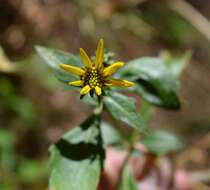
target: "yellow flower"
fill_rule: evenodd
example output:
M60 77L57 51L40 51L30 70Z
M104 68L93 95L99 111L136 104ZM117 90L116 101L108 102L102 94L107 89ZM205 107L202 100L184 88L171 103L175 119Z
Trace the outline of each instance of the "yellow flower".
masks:
M84 95L90 92L92 95L95 91L96 96L101 96L103 91L107 87L130 87L134 85L134 83L130 82L131 81L115 79L111 77L113 73L115 73L118 69L124 65L124 63L122 62L116 62L111 65L107 67L104 67L103 63L104 59L104 44L103 39L100 39L97 46L95 63L93 62L82 48L80 48L80 55L84 65L84 68L81 68L65 64L60 64L59 66L66 71L72 74L78 75L81 79L79 80L67 83L73 86L77 86L82 88L80 92L81 95Z

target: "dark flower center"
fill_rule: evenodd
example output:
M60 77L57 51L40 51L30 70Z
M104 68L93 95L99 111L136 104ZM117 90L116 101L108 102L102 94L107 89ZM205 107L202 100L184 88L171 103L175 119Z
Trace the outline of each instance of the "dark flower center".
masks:
M85 74L82 78L83 82L84 80L84 85L89 85L91 88L92 89L96 87L97 86L101 88L103 87L103 78L100 72L94 67L93 67L89 70L87 70Z

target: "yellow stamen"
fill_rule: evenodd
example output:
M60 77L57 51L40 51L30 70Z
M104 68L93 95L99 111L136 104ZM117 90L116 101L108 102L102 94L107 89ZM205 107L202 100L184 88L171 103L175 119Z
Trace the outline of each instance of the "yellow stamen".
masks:
M102 94L102 91L100 87L96 86L95 89L96 94L99 96Z
M66 71L72 74L79 75L80 76L85 74L85 71L83 69L73 66L65 64L59 64L59 68L60 67Z
M123 62L117 62L109 66L104 69L103 74L105 76L111 76L114 72L115 74L116 70L125 65L124 64Z
M69 85L74 86L79 86L77 87L83 86L84 82L85 81L79 80L77 81L73 81L68 83Z
M97 47L96 56L96 60L95 64L96 68L100 69L100 68L102 65L104 57L104 44L103 39L100 39L100 40Z
M81 89L80 94L83 95L87 94L91 89L89 85L87 85Z
M92 63L89 57L85 51L81 48L80 49L80 55L83 62L86 67L91 68L92 67Z
M131 87L135 85L134 83L126 80L112 79L107 79L106 84L107 86L122 87Z

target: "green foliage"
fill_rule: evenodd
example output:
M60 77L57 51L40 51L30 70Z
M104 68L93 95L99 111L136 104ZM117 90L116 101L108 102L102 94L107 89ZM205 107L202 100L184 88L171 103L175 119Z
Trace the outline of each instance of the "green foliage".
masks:
M8 102L9 106L13 111L17 112L20 116L21 117L25 120L29 122L33 121L33 120L36 116L36 111L34 106L30 100L27 100L27 99L20 96L17 96L13 95L15 96L10 96L9 99L10 101Z
M6 169L11 168L13 167L15 162L14 157L14 152L15 138L14 134L10 132L11 131L5 129L1 129L0 132L0 168L2 169Z
M64 135L56 144L51 147L52 158L51 163L51 168L52 170L50 180L50 185L52 189L57 190L78 190L82 189L91 190L96 189L99 181L100 173L102 168L104 156L104 151L102 146L102 142L101 131L99 126L100 122L98 117L93 115L87 119L84 123Z
M123 138L119 132L119 131L112 126L106 122L102 122L101 125L102 134L103 140L105 146L116 145L122 145L123 143Z
M12 82L8 79L7 78L2 76L1 78L0 76L0 106L4 107L5 110L8 110L17 113L24 121L31 122L36 116L36 111L35 107L31 101L24 97L21 97L23 96L17 94L16 89Z
M183 71L187 66L192 55L192 53L191 52L187 52L183 55L181 56L173 57L169 52L165 51L164 51L162 52L161 53L161 57L164 61L166 65L169 69L171 73L174 78L178 78L181 74Z
M59 64L63 63L64 64L70 64L74 66L82 67L82 64L80 59L78 56L68 53L58 50L44 47L38 46L36 46L36 50L37 52L47 65L51 68L55 75L57 79L63 82L68 82L76 79L75 75L70 74L66 72L59 68Z
M32 160L22 160L19 164L17 170L18 177L21 182L24 183L29 183L40 180L44 177L46 176L47 172L47 164L45 162Z
M136 110L135 99L111 90L107 89L108 92L102 95L104 97L93 97L86 95L83 99L84 102L92 106L94 110L94 114L87 119L84 123L68 132L55 144L51 146L51 164L50 187L54 190L78 190L82 189L89 190L96 190L103 167L103 163L105 155L103 147L118 145L122 146L127 145L132 149L134 145L139 139L142 133L146 134L148 123L155 106L175 110L179 109L181 105L177 92L180 82L178 78L188 62L190 56L187 54L176 59L166 52L163 52L160 57L150 57L138 58L128 62L124 68L120 69L118 76L121 79L127 79L135 82L135 86L129 90L143 97L142 105L140 111ZM77 56L53 49L37 46L36 49L38 53L43 59L48 66L52 69L58 79L63 82L68 82L76 79L76 77L60 69L58 65L62 63L82 67L81 61ZM145 135L141 142L147 147L148 151L156 155L161 155L170 153L179 150L182 144L174 135L164 131L157 131L157 132ZM115 122L121 121L131 127L131 133L125 139L120 130L99 119L105 108L115 120ZM133 177L129 167L125 164L119 190L138 190L137 185ZM112 56L108 58L105 56L107 64L112 63ZM67 90L73 87L66 87Z
M152 133L141 140L141 143L143 143L149 151L150 152L158 155L162 155L174 152L180 150L181 147L182 149L182 144L180 141L174 134L161 130L162 131L157 131Z
M143 100L141 103L141 107L139 113L138 113L141 117L140 116L141 122L141 124L145 130L148 125L150 119L154 111L154 107L149 103Z
M124 169L122 175L122 177L120 185L119 190L139 190L138 185L137 187L137 182L135 180L133 176L130 168L128 164Z
M88 94L82 98L82 101L89 105L93 107L97 107L98 105L97 98L95 97L91 97L90 94Z
M0 132L0 145L2 149L9 149L13 147L14 145L15 139L14 134L12 134L9 130L3 129L1 129Z
M3 190L18 190L22 188L18 187L18 183L24 184L27 185L32 184L38 182L38 183L42 183L47 178L48 174L48 169L46 161L40 161L36 160L28 159L27 160L16 154L15 146L16 144L17 138L13 131L11 130L4 129L0 129L0 172L1 170L0 177L0 189Z
M136 112L135 101L136 100L132 98L115 92L110 92L109 95L104 98L104 101L106 108L112 115L115 119L119 120L124 122L132 127L137 128L135 129L141 130L140 120L139 116Z
M172 108L177 109L180 107L180 103L176 95L175 90L177 86L176 80L174 78L170 73L166 66L164 64L162 60L158 58L140 58L134 60L130 62L120 71L121 77L127 77L128 79L136 81L136 85L133 89L134 92L140 95L147 101L153 104L158 106L162 106L168 108Z
M179 109L181 105L176 93L177 88L179 83L178 77L181 72L184 68L189 59L189 54L177 59L171 57L167 61L162 58L149 57L143 58L138 58L131 61L126 64L126 66L119 71L119 76L123 78L127 78L129 80L135 81L136 83L135 87L130 90L142 96L145 100L154 105L169 109Z
M190 55L188 53L181 57L176 58L171 56L166 52L163 57L152 57L138 58L131 61L126 64L126 66L119 71L118 76L121 78L126 78L129 80L135 81L136 85L130 90L136 93L143 97L145 100L154 105L169 109L179 109L181 105L176 93L179 82L178 77L186 65L189 60ZM37 46L36 49L38 53L43 59L48 66L52 69L58 79L63 82L68 82L77 79L74 75L68 73L60 69L58 65L62 63L80 67L82 67L81 61L79 57L72 54L68 53L58 50ZM74 87L68 87L68 89L72 89Z

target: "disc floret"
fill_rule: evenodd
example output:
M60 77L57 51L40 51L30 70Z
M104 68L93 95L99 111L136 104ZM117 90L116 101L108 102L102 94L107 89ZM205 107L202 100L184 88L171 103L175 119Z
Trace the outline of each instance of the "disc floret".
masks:
M103 88L103 78L100 72L94 67L92 67L92 69L86 72L84 76L83 75L82 80L84 80L84 84L87 85L88 85L92 88L90 89L94 89L97 86L101 88Z

